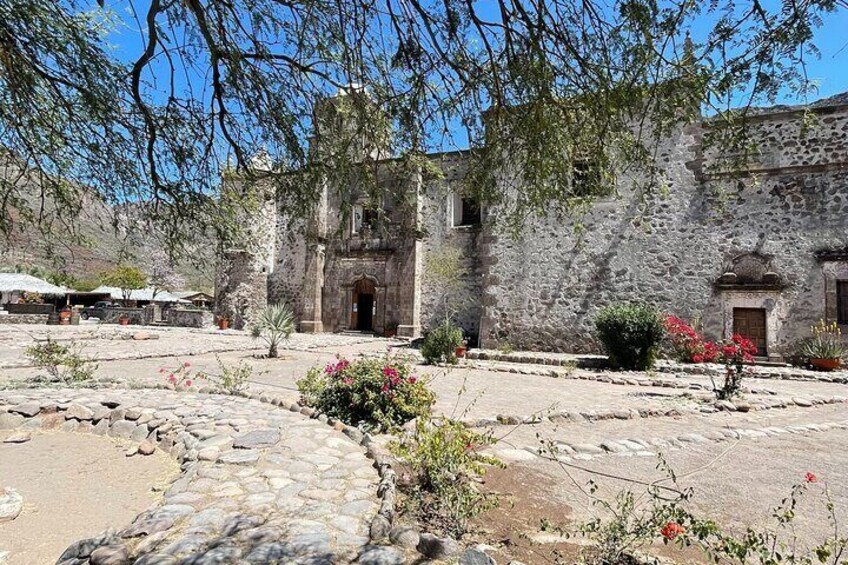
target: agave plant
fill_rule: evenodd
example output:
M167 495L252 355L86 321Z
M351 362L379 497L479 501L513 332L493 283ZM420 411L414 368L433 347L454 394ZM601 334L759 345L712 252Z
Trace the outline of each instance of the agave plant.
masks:
M819 323L811 327L812 336L803 341L801 348L801 354L810 359L841 359L848 354L848 347L842 340L841 330L835 322L831 324L827 324L821 319Z
M264 308L251 331L254 338L261 338L265 340L269 347L268 354L269 359L278 357L278 345L288 338L294 330L294 316L290 308L284 304L274 304Z

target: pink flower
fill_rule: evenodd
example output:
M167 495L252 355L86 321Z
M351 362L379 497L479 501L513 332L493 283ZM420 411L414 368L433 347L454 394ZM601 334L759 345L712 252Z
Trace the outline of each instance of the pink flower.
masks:
M813 473L808 471L805 475L805 482L808 483L815 483L818 481L817 476Z
M415 384L417 382L417 378L414 376L412 376L408 378L408 382L411 384Z
M173 384L176 383L176 378L174 374L170 374L167 379L168 381L169 382Z
M192 386L192 380L189 379L185 381L185 385L188 387Z
M191 366L190 362L187 361L182 365L187 368Z
M160 367L159 369L159 373L164 374L166 371L167 370L163 367Z
M398 377L398 370L390 366L385 366L382 371L384 376L388 378L393 379Z

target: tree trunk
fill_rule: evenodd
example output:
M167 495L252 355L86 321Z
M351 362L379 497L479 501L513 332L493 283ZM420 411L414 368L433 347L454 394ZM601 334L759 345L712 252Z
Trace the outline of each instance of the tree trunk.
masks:
M269 358L277 358L278 356L277 344L276 342L272 342L269 346L269 350L268 355Z

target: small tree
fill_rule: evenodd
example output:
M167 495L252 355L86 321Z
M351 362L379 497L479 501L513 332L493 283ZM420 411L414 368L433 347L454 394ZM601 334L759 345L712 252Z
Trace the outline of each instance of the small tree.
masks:
M185 283L184 277L175 270L171 259L162 249L156 249L151 254L149 264L150 275L148 283L152 290L152 296L155 300L156 295L163 290L171 291L183 287Z
M439 291L438 303L435 308L442 308L446 320L452 320L457 308L452 303L463 286L463 279L468 273L462 262L462 250L454 245L446 244L427 253L425 261L424 277L431 286Z
M105 285L121 288L122 298L125 305L129 302L132 291L145 288L147 281L147 277L144 272L136 267L124 265L117 267L113 270L103 274L101 280Z
M269 347L268 358L274 358L278 357L278 345L289 337L294 330L294 316L291 310L287 305L282 304L268 305L263 309L258 318L252 332L255 338L261 337L265 340Z

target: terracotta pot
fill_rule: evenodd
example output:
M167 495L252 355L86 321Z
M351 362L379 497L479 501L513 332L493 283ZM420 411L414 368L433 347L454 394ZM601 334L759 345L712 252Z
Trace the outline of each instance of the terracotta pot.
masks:
M229 320L225 319L220 319L218 323L218 325L220 330L225 330L229 328Z
M837 358L833 359L819 358L810 358L810 364L820 370L825 371L832 371L839 368L841 365L841 359Z
M125 317L122 317L118 319L118 321L120 325L125 326L129 325L129 318Z
M456 357L460 358L464 357L467 350L467 348L463 346L459 347L457 347L455 351Z

